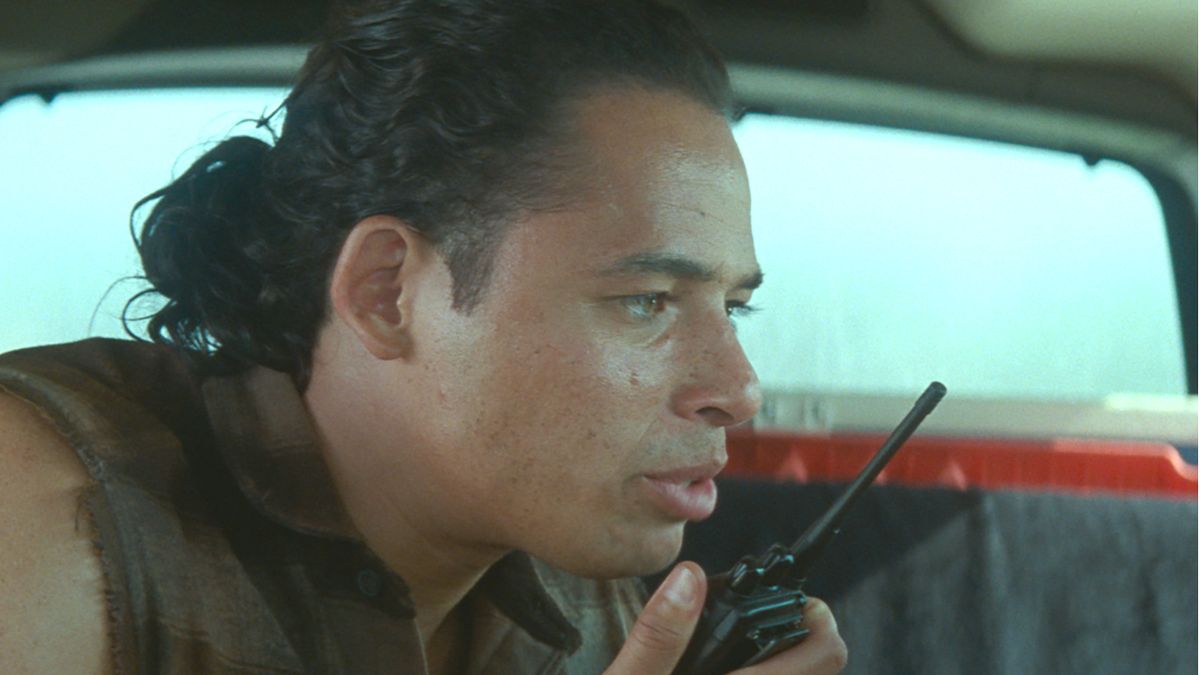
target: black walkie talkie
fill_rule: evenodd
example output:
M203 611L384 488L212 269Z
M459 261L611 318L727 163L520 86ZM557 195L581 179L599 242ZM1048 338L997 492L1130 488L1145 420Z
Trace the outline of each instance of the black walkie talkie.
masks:
M755 664L802 641L810 632L803 625L803 608L808 599L802 589L810 567L837 532L839 523L850 505L873 481L896 452L946 394L945 385L933 381L863 470L827 511L807 529L789 550L776 543L762 555L743 557L730 571L709 578L705 607L687 650L673 672L677 675L723 675L735 669Z

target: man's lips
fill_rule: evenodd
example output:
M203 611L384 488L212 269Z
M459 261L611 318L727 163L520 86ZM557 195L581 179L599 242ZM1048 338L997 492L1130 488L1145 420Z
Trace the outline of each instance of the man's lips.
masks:
M644 475L649 479L677 483L687 483L713 479L721 470L726 462L723 456L720 460L691 466L660 471L648 472Z
M697 521L709 517L715 508L717 496L717 489L712 479L719 473L725 462L725 457L718 461L648 473L643 475L646 492L651 501L667 516L674 519Z

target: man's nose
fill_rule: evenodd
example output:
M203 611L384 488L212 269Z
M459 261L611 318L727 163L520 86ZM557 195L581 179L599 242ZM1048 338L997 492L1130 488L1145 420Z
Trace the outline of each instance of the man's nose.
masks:
M697 337L692 349L687 350L687 375L677 389L673 403L677 415L721 427L736 425L753 417L762 405L763 396L758 378L728 320L724 320L717 331L706 330L703 338Z

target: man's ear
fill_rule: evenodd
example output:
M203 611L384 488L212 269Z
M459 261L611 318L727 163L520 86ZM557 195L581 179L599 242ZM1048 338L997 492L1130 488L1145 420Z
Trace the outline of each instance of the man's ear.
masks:
M398 219L388 216L377 215L366 218L353 227L344 242L333 270L330 287L330 296L333 312L354 331L362 345L376 358L388 360L402 358L410 351L411 304L405 282L408 270L405 266L414 246L429 246L423 237Z

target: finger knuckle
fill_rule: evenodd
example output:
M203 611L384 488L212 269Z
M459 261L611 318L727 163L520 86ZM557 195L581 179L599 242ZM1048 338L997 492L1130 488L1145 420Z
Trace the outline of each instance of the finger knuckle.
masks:
M658 652L676 650L686 642L687 636L684 632L672 626L654 622L644 622L639 625L639 629L633 630L630 635L630 639L644 649Z

